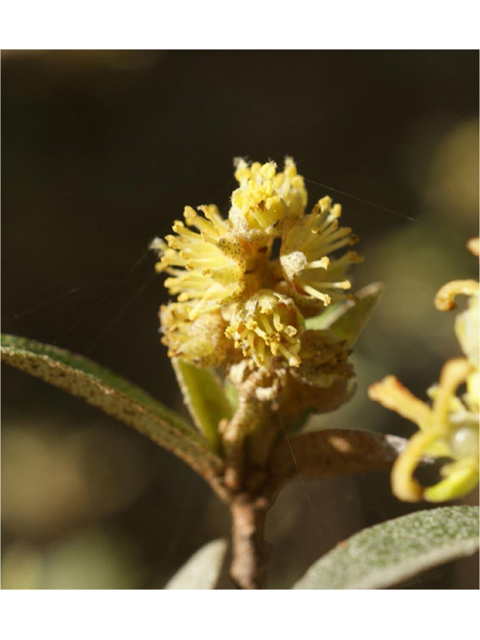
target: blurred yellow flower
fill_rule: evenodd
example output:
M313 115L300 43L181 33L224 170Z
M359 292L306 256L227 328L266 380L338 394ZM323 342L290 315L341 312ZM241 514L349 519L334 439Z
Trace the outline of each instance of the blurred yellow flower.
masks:
M429 391L433 401L431 407L415 397L393 376L389 376L369 388L369 397L417 424L421 429L410 440L406 448L395 462L392 472L392 491L401 500L412 502L423 500L438 502L457 498L469 492L478 484L479 472L478 447L479 437L478 407L468 392L460 399L456 394L458 387L477 374L466 358L448 360L442 371L439 384ZM423 455L438 457L448 457L454 461L442 467L443 480L431 487L425 488L412 476Z
M369 387L369 397L417 424L420 429L410 440L404 452L399 456L392 470L392 487L394 494L402 500L414 502L424 499L433 502L455 499L469 492L479 483L479 389L478 352L479 338L478 305L479 283L473 280L460 280L446 283L435 296L435 306L442 311L455 308L455 296L462 294L471 296L467 310L457 316L455 330L466 357L447 361L442 370L439 384L427 390L432 402L431 407L413 396L393 375ZM423 488L413 476L415 470L423 455L451 458L452 462L443 466L442 471L443 480L431 487ZM478 238L468 242L468 248L478 257ZM461 384L466 384L466 392L461 398L456 395Z
M463 351L467 357L474 365L478 370L479 362L479 282L472 280L456 280L445 284L438 292L435 298L435 306L440 310L450 310L456 308L455 298L459 295L466 295L470 297L468 302L467 309L458 315L455 322L455 331ZM473 238L467 243L467 247L472 254L479 257L479 238Z

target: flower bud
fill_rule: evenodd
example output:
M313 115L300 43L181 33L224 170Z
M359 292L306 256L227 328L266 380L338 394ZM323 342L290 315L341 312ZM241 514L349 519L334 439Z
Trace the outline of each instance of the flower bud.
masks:
M276 165L272 161L262 165L257 162L250 166L242 159L237 159L237 168L235 176L241 186L232 193L232 204L229 215L234 231L238 236L251 241L267 242L273 238L280 236L287 221L303 215L307 199L303 177L298 175L295 164L291 158L286 158L285 163L285 169L283 173L276 173Z
M299 367L290 371L291 375L301 383L316 387L330 387L337 379L346 379L355 377L352 365L347 360L352 351L345 347L345 342L339 341L333 332L327 331L306 331L302 336L299 356L301 360Z
M298 355L301 346L300 336L304 328L303 318L293 301L288 297L273 291L265 289L258 292L240 305L232 316L226 333L228 337L234 340L236 348L240 348L246 357L252 357L259 366L272 356L279 356L285 358L290 366L299 366L300 362Z
M219 311L202 314L192 321L190 320L191 312L191 305L187 303L172 303L161 307L160 312L161 327L164 334L162 341L169 349L168 356L180 358L199 367L206 367L213 368L219 366L226 358L231 347L231 342L225 335L226 324Z

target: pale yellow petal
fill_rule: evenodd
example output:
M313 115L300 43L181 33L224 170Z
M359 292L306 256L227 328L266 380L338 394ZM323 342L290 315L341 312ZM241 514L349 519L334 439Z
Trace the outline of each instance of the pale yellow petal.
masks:
M474 280L456 280L444 284L437 293L434 300L435 307L440 310L450 310L456 308L455 297L458 295L465 295L470 296L479 294L479 283Z
M442 502L455 499L463 496L470 492L477 486L479 479L479 474L478 461L472 459L466 460L462 460L448 465L448 470L447 477L443 480L435 485L426 489L424 493L424 499L430 502Z
M424 489L413 476L413 475L418 464L428 447L438 438L442 436L442 432L431 429L429 430L417 432L410 440L406 448L399 457L394 464L391 477L392 491L396 497L403 501L412 502L417 502L421 501L424 495Z
M387 376L382 381L372 384L368 390L368 396L373 400L377 401L385 407L396 412L400 415L415 423L422 428L428 427L432 421L432 413L428 405L417 398L405 387L401 384L395 376Z
M436 426L448 427L448 420L451 406L451 402L459 385L465 382L468 376L474 369L467 359L464 358L450 359L443 367L433 403L432 409L434 422Z

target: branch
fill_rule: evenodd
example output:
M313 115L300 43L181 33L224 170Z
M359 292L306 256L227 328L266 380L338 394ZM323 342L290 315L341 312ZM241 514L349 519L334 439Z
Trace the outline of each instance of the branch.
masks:
M268 559L269 546L264 540L264 529L266 514L270 505L267 501L260 499L252 502L245 496L240 495L231 505L232 523L232 547L233 557L230 572L231 578L240 589L258 589L263 586L265 578Z

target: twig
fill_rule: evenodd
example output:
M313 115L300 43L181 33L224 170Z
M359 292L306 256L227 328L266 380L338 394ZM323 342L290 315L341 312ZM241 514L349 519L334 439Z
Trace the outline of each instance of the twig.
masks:
M269 546L264 539L264 528L266 515L269 505L265 499L257 499L253 501L247 496L240 495L231 505L233 558L230 573L231 578L240 589L260 589L264 584L269 552Z

